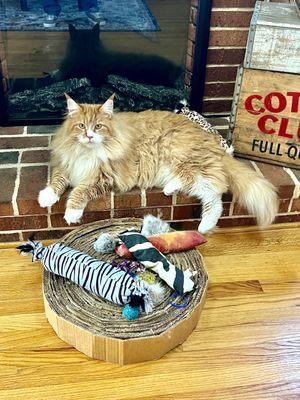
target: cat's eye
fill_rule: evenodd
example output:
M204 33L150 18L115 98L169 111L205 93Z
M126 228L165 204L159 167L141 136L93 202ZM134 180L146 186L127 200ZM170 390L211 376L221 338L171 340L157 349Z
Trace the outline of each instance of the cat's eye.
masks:
M80 129L84 129L85 128L85 124L81 123L79 123L78 126Z
M97 130L102 128L102 125L100 124L96 124L95 127L96 131Z

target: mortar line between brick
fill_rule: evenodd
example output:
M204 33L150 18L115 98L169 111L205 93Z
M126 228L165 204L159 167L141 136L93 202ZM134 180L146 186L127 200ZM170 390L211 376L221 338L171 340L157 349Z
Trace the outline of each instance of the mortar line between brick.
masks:
M231 67L237 67L241 64L207 64L207 68L222 67L220 68Z
M47 218L48 228L52 228L51 217L51 207L47 207ZM48 165L47 170L47 186L50 185L50 165Z
M170 219L172 222L174 215L174 208L175 207L171 206Z
M14 216L18 216L19 215L19 211L17 203L17 197L20 184L21 166L22 150L19 152L18 160L16 177L14 191L12 197L12 205L14 213Z
M282 216L291 215L291 216L300 214L299 211L295 211L291 212L279 213L275 216Z
M172 205L176 205L177 203L177 193L173 193L172 198Z
M225 97L217 97L205 96L204 95L203 100L217 100L215 101L224 100L232 100L233 98L233 96Z
M15 138L24 137L25 134L29 139L30 138L35 138L40 137L51 136L51 135L46 133L34 134L28 134L26 130L26 134L23 130L23 133L21 134L6 134L0 135L1 138Z
M111 191L111 207L110 214L110 218L114 218L114 210L115 206L114 202L115 203L114 199L115 195L114 191Z
M250 161L250 162L254 168L257 173L262 177L264 178L264 176L260 169L259 168L254 161Z
M300 183L298 179L291 169L286 167L283 167L283 170L289 175L293 182L295 186L293 193L292 199L293 198L298 198L300 195Z
M26 152L29 151L37 151L50 150L50 146L48 147L41 147L43 148L39 147L41 148L38 147L26 148L22 150Z
M1 149L0 152L1 153L16 151L20 151L20 150L24 151L41 150L49 150L49 147L32 147L30 148L24 148L12 149L14 148L6 149Z
M294 201L293 197L292 197L289 202L288 208L288 212L291 212L292 207L293 203L293 199Z
M47 228L33 229L33 228L31 229L23 229L22 231L17 230L1 231L0 233L3 234L17 233L18 234L21 232L23 233L35 231L37 232L41 232L40 231L46 232L50 230ZM74 228L62 227L53 227L52 226L51 231L55 231L58 230L58 231L62 230L71 231L75 229L75 226Z
M23 135L27 135L28 128L27 130L27 128L29 127L25 126L23 128Z
M229 111L227 112L223 112L213 113L207 112L203 112L202 115L206 117L211 117L222 116L222 118L225 114L227 115L231 112Z
M229 128L229 126L228 125L218 126L213 125L214 128L218 130L228 130Z
M244 46L209 46L208 50L243 50L247 48ZM231 81L231 83L235 83L235 81Z
M249 29L249 27L212 27L211 26L210 31L220 31L224 30L225 31L248 31Z
M234 7L222 8L214 7L213 6L212 11L217 12L237 12L235 11L247 12L251 11L251 12L255 9L252 7L246 7L242 8L238 7Z
M141 196L141 207L146 207L147 205L146 193L145 189L141 189L140 198Z
M235 83L235 81L207 81L204 83L209 84L222 84Z
M19 233L19 241L24 241L23 233L21 230Z
M48 166L48 163L19 163L20 167L26 167L43 166ZM1 164L0 169L15 168L16 166L16 164ZM23 150L19 150L19 151L23 153Z
M233 216L234 206L234 202L232 199L229 209L229 216Z

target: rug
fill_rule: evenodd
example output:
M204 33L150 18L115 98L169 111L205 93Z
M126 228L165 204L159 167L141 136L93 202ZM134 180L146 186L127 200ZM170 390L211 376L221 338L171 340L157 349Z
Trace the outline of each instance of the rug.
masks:
M5 31L67 31L69 22L75 25L77 29L89 29L93 27L95 23L87 18L86 15L78 10L77 0L60 0L62 11L58 18L57 26L50 28L43 28L43 21L45 14L42 5L42 0L27 0L29 11L22 11L18 0L0 0L0 30ZM119 31L152 32L161 30L153 14L144 0L100 0L100 9L107 22L105 26L101 27L101 31Z

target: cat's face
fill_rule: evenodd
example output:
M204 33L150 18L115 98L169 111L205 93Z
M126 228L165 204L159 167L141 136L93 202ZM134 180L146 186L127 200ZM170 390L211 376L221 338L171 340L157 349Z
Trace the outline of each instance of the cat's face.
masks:
M102 105L78 104L67 95L68 113L67 119L69 135L81 145L89 148L93 148L97 146L109 146L114 139L114 134L111 123L113 111L113 97L110 98Z

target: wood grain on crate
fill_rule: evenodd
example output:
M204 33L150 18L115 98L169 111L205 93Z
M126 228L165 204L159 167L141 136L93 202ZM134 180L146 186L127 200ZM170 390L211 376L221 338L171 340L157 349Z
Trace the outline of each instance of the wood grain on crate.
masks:
M94 400L102 399L117 400L197 400L201 399L220 400L300 399L299 296L300 287L299 248L295 245L300 239L300 224L286 224L263 231L253 228L220 229L218 233L210 237L206 245L201 247L210 277L211 287L200 321L196 329L187 341L158 361L123 367L93 360L75 350L57 337L44 316L41 288L42 271L38 264L32 263L30 257L20 257L12 247L0 250L0 270L1 280L0 303L0 399L18 400L47 399L73 400L87 398Z
M239 71L235 91L235 96L231 119L231 127L233 130L233 141L236 154L245 156L255 159L260 159L286 166L290 166L294 168L300 168L300 148L299 144L300 136L299 113L299 98L300 76L284 73L243 68L241 67Z
M300 20L297 13L297 8L295 4L286 4L258 1L256 4L250 27L245 58L245 66L249 68L296 73L300 73Z

